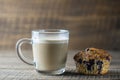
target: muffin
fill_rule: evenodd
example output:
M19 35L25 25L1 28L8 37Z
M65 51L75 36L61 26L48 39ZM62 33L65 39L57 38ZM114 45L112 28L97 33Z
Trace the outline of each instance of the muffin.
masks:
M78 73L85 74L93 75L102 74L106 74L108 71L110 65L111 59L112 58L110 54L106 51L102 49L92 48L88 48L83 51L78 52L74 57L75 62L76 66L76 70Z

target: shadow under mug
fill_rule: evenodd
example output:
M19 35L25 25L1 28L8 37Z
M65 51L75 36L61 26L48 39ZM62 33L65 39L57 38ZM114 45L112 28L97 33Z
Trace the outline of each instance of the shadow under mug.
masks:
M18 56L22 61L30 65L34 65L36 70L41 73L49 74L54 75L61 74L65 72L65 68L67 56L68 48L69 36L69 32L68 30L56 29L45 29L41 30L36 30L32 31L32 37L31 39L27 38L20 39L16 44L16 48ZM32 62L27 59L23 54L21 50L21 45L24 43L32 44L33 54L33 60Z

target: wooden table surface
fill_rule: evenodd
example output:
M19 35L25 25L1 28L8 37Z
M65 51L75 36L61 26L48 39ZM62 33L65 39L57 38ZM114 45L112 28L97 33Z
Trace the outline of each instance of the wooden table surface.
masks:
M33 66L28 65L22 62L18 57L15 51L7 51L3 50L5 51L0 51L0 80L98 80L96 79L101 80L112 80L110 79L114 80L117 79L115 80L120 80L120 59L119 61L120 57L120 51L110 51L111 54L113 58L111 64L109 72L106 75L92 76L77 74L75 71L75 65L73 59L73 57L77 51L69 51L68 54L66 69L66 72L64 74L57 76L44 75L36 72Z

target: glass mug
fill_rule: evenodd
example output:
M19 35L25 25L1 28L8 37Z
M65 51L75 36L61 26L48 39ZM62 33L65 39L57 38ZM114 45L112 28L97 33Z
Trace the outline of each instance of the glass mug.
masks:
M33 30L32 33L32 37L31 39L27 38L20 39L16 44L16 47L17 53L20 59L24 62L31 65L34 65L36 70L37 71L41 73L57 75L55 74L61 74L65 72L65 67L67 56L68 47L69 37L69 32L68 30L56 29L44 29L42 30ZM33 60L32 62L27 59L22 53L21 49L21 45L24 43L27 43L32 44L33 54Z

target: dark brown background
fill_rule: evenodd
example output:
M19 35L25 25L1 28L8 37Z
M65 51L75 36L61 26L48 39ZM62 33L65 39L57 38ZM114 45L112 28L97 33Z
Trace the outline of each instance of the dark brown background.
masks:
M16 41L21 38L28 37L30 37L31 33L31 30L38 29L45 29L49 28L51 29L55 28L60 29L68 29L70 32L70 43L69 48L72 49L83 49L87 47L95 47L102 48L110 50L120 50L120 0L0 0L0 49L10 49L14 50L15 48Z

